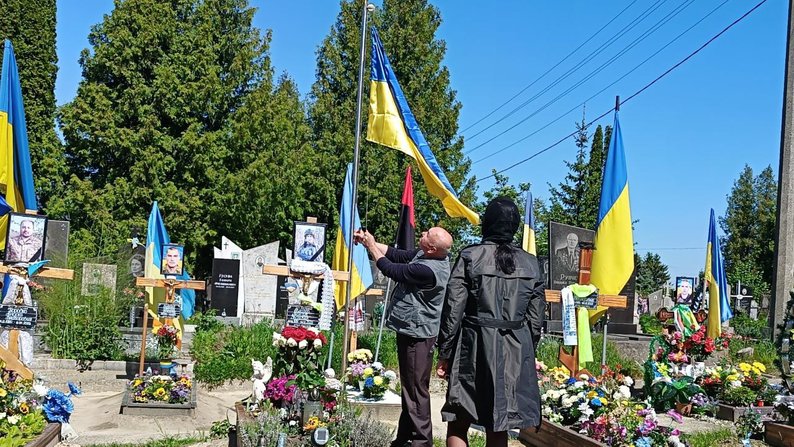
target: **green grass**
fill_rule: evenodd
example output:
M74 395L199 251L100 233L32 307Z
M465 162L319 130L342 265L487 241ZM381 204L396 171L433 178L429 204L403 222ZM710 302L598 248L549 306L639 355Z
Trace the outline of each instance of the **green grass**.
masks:
M469 447L486 447L486 440L485 436L477 434L471 435L470 433L469 438ZM434 438L433 447L446 447L446 442L445 438Z
M623 371L636 378L642 376L643 372L641 367L637 362L621 353L617 346L608 340L607 345L607 365L614 370L619 365ZM552 368L560 365L558 357L561 342L558 338L550 337L544 337L539 344L536 351L536 358L544 362L547 367ZM603 337L601 334L592 336L592 344L594 361L586 363L586 369L596 375L600 370L602 341Z
M191 437L184 438L170 437L163 438L165 439L153 440L144 444L136 443L123 444L119 443L105 444L98 444L88 445L84 447L181 447L196 444L205 441L205 438Z
M715 447L733 441L735 437L732 431L727 428L723 428L714 431L702 432L691 435L687 435L686 438L690 447Z
M737 364L740 362L759 362L765 365L768 373L773 374L777 365L779 358L778 349L773 342L766 340L757 340L736 338L731 340L729 350L730 359L733 364ZM737 356L738 351L746 347L753 347L753 355L749 358Z

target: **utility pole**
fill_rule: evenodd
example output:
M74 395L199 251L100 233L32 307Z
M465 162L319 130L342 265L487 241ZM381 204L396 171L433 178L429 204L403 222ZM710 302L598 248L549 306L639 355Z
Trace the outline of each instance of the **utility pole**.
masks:
M794 186L791 181L794 176L794 40L792 36L794 29L794 18L792 14L794 10L794 0L789 0L788 24L785 69L783 110L781 132L781 142L778 184L777 213L775 239L775 253L774 280L771 301L771 309L769 322L773 340L777 333L778 327L785 323L787 304L790 298L789 292L794 288Z

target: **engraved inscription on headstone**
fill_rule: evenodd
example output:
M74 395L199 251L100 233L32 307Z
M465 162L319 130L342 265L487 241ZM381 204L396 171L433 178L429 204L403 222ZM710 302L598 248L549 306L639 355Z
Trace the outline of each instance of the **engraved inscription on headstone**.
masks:
M69 221L49 220L46 231L46 238L44 259L50 260L49 267L68 268L68 241L70 226Z
M213 260L213 272L211 290L211 307L217 310L219 315L232 316L237 316L237 310L239 283L239 265L240 261L236 259L221 259L217 258Z
M267 316L272 318L275 314L276 308L278 278L273 275L266 275L262 274L264 265L274 265L278 263L279 242L273 242L253 248L244 251L241 268L243 277L242 285L244 289L244 314L253 314L263 317Z
M31 329L36 326L37 318L37 308L32 306L0 305L0 327L6 328L25 329Z
M286 326L307 327L317 328L319 324L320 312L310 306L298 305L288 305L287 311Z

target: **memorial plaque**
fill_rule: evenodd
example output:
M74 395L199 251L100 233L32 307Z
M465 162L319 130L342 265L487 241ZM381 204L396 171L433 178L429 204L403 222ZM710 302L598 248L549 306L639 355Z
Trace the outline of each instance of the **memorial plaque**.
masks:
M83 263L82 286L81 292L85 296L91 296L99 294L102 289L106 289L110 292L111 296L115 296L117 270L117 266L112 264L103 264Z
M560 290L567 286L578 282L579 276L580 243L593 243L595 232L591 230L571 226L550 221L549 228L549 246L550 260L549 264L550 290Z
M289 305L287 311L286 326L317 328L319 326L320 312L310 306L298 305Z
M23 329L30 329L34 328L37 322L37 308L32 306L0 305L0 327L6 328Z
M211 290L211 307L217 310L219 315L229 315L233 316L237 315L239 286L240 259L219 259L217 258L213 260L213 270Z
M160 318L178 318L181 313L181 305L178 303L160 303L158 306L158 314Z
M68 242L70 226L69 221L53 220L49 220L46 230L45 253L44 259L50 260L49 267L68 268Z

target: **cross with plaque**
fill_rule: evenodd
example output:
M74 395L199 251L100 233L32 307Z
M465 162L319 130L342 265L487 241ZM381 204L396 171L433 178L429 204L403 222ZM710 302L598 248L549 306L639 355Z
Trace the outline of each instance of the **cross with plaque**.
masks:
M599 294L597 298L597 306L599 306L607 308L606 319L603 330L604 340L603 339L602 368L604 369L606 344L607 340L607 327L609 319L608 312L609 308L620 308L625 309L628 305L627 297L622 295L605 295ZM586 243L580 243L579 277L578 284L589 284L591 278L592 254L593 248L592 244ZM579 368L579 353L578 346L574 346L571 353L568 353L562 345L559 354L560 363L568 369L573 377L578 376L580 372L593 375L588 371ZM557 303L562 301L561 296L561 292L557 290L546 290L545 295L546 301L550 303Z
M158 318L163 318L166 324L171 325L174 319L177 319L181 313L181 307L180 303L176 301L175 296L176 290L182 289L205 290L205 285L204 281L196 280L182 280L170 278L160 279L141 277L137 277L135 284L139 287L165 288L165 301L158 304L157 312ZM143 313L143 323L141 347L139 366L139 375L143 375L144 369L145 355L149 314L149 304L145 303Z
M0 346L0 360L5 364L5 368L14 371L24 379L33 379L33 372L29 368L29 363L32 358L32 341L29 347L30 351L20 358L20 331L28 331L33 329L37 323L38 309L33 302L26 284L29 277L27 263L10 262L0 266L0 274L8 274L11 282L10 287L15 287L15 290L9 291L0 307L0 329L8 332L8 341L7 348ZM32 276L36 278L74 280L74 271L69 269L53 268L44 266L37 269ZM37 215L36 211L29 210L25 213L38 219L46 219L46 217Z

